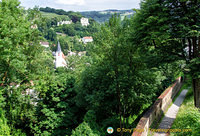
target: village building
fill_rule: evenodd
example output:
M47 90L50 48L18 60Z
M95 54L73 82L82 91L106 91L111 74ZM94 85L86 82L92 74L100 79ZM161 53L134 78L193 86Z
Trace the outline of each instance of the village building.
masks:
M56 32L57 35L66 36L66 34L58 32Z
M81 51L83 52L78 52L78 56L82 56L86 55L86 51Z
M62 67L66 67L67 65L65 59L65 55L63 53L61 49L60 43L58 41L58 45L57 50L55 54L55 68Z
M30 82L25 85L31 87L27 89L25 89L25 90L21 92L22 96L24 96L24 97L29 95L30 97L30 104L32 104L36 106L38 102L39 99L40 101L40 98L38 98L38 93L34 88L34 84L32 80ZM11 84L10 82L10 87L14 89L16 89L22 85L18 84L17 84L13 82ZM12 95L13 91L11 88L11 93Z
M88 18L84 18L82 17L80 21L83 27L84 26L88 26L89 25L89 21Z
M37 29L38 28L37 24L33 24L35 25L31 25L32 30L33 29Z
M72 20L68 21L63 21L57 22L57 26L63 25L66 24L72 24Z
M89 42L93 42L93 38L90 36L88 37L83 37L82 40L84 44L88 43Z
M75 52L69 51L68 52L68 56L75 56L77 54Z
M47 48L49 47L49 42L47 42L42 41L41 40L40 45Z

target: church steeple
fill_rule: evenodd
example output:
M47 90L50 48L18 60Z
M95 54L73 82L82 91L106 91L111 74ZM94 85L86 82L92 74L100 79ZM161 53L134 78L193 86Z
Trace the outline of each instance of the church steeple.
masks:
M56 58L55 65L56 69L58 67L66 67L67 65L65 59L65 57L61 49L61 47L59 42L58 40L58 44L56 54Z
M61 53L62 51L61 52L61 47L59 41L58 42L57 52Z

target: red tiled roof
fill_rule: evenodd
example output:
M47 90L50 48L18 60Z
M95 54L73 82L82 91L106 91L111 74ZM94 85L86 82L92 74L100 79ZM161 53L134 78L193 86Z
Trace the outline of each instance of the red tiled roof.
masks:
M65 60L65 56L62 52L62 56Z
M91 37L82 37L85 39L94 39Z

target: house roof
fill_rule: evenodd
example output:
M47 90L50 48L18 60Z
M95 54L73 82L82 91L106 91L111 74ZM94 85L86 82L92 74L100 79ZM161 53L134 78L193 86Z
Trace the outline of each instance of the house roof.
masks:
M41 41L40 44L43 45L49 45L49 42L47 42Z
M63 52L61 50L61 47L59 41L58 42L57 52L59 53Z
M91 37L83 37L83 39L94 39Z

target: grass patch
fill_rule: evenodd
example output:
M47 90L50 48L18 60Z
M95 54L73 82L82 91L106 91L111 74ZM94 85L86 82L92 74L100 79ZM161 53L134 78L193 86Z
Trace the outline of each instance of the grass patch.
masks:
M182 104L171 128L172 129L181 129L181 132L176 132L172 133L171 131L170 136L200 136L200 113L197 108L194 107L194 98L192 89L190 86L190 88ZM190 131L191 132L183 132L187 130L186 129ZM187 83L186 85L188 85ZM191 86L191 84L189 85Z

